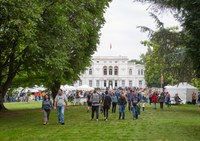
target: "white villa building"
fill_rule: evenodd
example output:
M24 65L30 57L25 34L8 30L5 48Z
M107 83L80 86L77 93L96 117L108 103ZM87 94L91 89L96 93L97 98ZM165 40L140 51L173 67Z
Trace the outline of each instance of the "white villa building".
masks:
M95 88L104 88L108 87L112 88L119 87L144 87L146 86L144 76L144 72L145 70L144 65L134 63L129 61L127 57L123 56L93 56L91 63L91 65L85 72L85 73L80 76L80 80L76 81L75 85L73 86L77 87L81 85L88 85Z

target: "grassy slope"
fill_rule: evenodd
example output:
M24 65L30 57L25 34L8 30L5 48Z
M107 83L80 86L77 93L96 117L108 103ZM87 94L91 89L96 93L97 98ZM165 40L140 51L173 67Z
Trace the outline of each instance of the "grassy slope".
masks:
M114 114L109 113L109 121L103 121L103 115L101 114L98 122L96 121L90 121L91 113L86 113L86 106L70 106L68 110L65 111L65 125L63 126L57 124L57 114L55 110L53 110L50 116L50 124L45 126L42 123L43 114L41 109L34 109L41 107L41 102L32 102L30 103L12 103L6 104L7 108L11 110L0 114L0 140L43 140L43 139L51 141L56 140L92 140L90 141L97 140L118 140L138 140L169 141L173 140L178 141L183 141L200 140L200 112L197 106L191 105L185 105L173 106L170 108L164 107L164 110L159 110L161 109L154 110L149 106L147 106L145 112L141 112L141 115L139 116L139 120L132 120L132 114L126 111L126 120L118 120L118 112Z

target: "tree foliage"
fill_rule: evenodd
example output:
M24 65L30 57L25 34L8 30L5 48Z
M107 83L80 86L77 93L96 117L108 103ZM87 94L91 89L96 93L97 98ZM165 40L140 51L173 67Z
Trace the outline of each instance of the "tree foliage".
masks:
M53 89L57 90L62 82L72 82L76 80L81 72L84 71L85 67L89 65L91 56L96 49L96 46L99 41L99 31L105 21L103 15L107 6L111 0L74 0L76 1L60 0L51 1L47 0L32 0L28 1L18 0L12 0L8 1L4 0L0 2L0 53L0 84L1 102L0 110L3 106L2 103L2 99L9 87L20 85L24 82L26 86L35 83L46 83Z
M200 76L200 51L200 46L199 48L200 42L200 38L199 40L200 34L200 8L199 10L200 5L200 1L198 0L188 1L190 0L136 0L134 1L145 3L150 3L154 10L157 11L161 11L162 13L162 10L169 9L172 11L173 11L175 18L182 24L183 30L184 33L187 34L187 39L185 43L186 50L190 58L192 59L193 67L195 71L196 76L199 78Z
M185 43L187 40L187 35L183 32L177 31L179 30L175 27L169 28L164 28L164 25L155 15L153 16L157 22L157 27L159 27L158 31L154 31L152 30L147 27L140 27L141 31L145 32L150 31L149 33L150 41L143 41L142 44L148 47L148 51L146 55L143 56L143 60L145 65L146 70L145 73L145 77L148 85L151 86L160 86L161 82L161 75L163 76L164 75L165 84L172 84L175 82L186 82L184 81L190 82L194 77L194 72L192 66L191 59L188 55L187 48L185 47Z

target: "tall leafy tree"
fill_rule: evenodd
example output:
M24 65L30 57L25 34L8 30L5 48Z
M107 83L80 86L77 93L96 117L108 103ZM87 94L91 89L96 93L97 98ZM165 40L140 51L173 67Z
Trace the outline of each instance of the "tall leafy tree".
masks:
M57 90L62 82L72 82L77 79L82 70L84 72L85 67L89 65L91 56L96 49L96 45L99 40L99 32L104 22L103 14L110 1L111 0L104 0L100 1L96 0L77 0L73 1L63 0L50 1L45 0L41 1L34 0L25 2L21 0L16 1L15 0L1 1L0 4L1 11L0 22L0 42L1 46L0 51L0 90L1 94L0 99L0 109L4 108L2 99L10 86L11 88L12 81L17 74L17 78L15 82L26 82L30 84L34 82L42 83L47 82L52 89L54 96L55 96Z
M182 24L183 30L187 35L187 42L185 42L185 45L187 49L188 54L191 58L193 63L193 67L195 71L196 76L199 78L200 76L200 56L199 51L200 53L200 46L199 48L200 42L200 38L199 40L200 32L200 8L199 10L200 5L200 1L198 0L189 1L185 0L134 0L136 1L144 3L150 3L152 8L159 11L167 9L170 10L172 10L176 19Z
M37 50L36 32L38 31L37 26L37 22L41 20L40 16L41 8L37 6L37 1L29 1L17 0L19 1L11 0L7 1L3 0L4 1L0 1L0 109L4 109L3 102L3 98L16 74L22 70L26 69L29 61L30 64L32 60L30 51L33 49Z
M140 27L143 32L149 31L150 41L144 41L143 43L144 45L149 47L147 54L143 57L145 65L146 71L145 76L146 80L150 87L151 86L160 86L161 81L161 75L163 79L163 74L164 76L165 84L176 82L186 82L184 81L190 82L194 76L194 72L192 67L191 58L187 56L189 55L185 46L185 42L187 41L187 35L183 32L179 32L176 27L172 28L165 28L163 23L158 19L156 15L152 14L151 14L154 18L156 21L158 29L158 31L154 31L150 29L147 27Z

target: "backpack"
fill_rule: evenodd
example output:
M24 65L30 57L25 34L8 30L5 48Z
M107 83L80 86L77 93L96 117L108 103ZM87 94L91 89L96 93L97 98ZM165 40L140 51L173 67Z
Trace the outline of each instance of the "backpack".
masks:
M97 94L93 94L92 97L92 103L94 103L98 104L100 100L100 96Z

